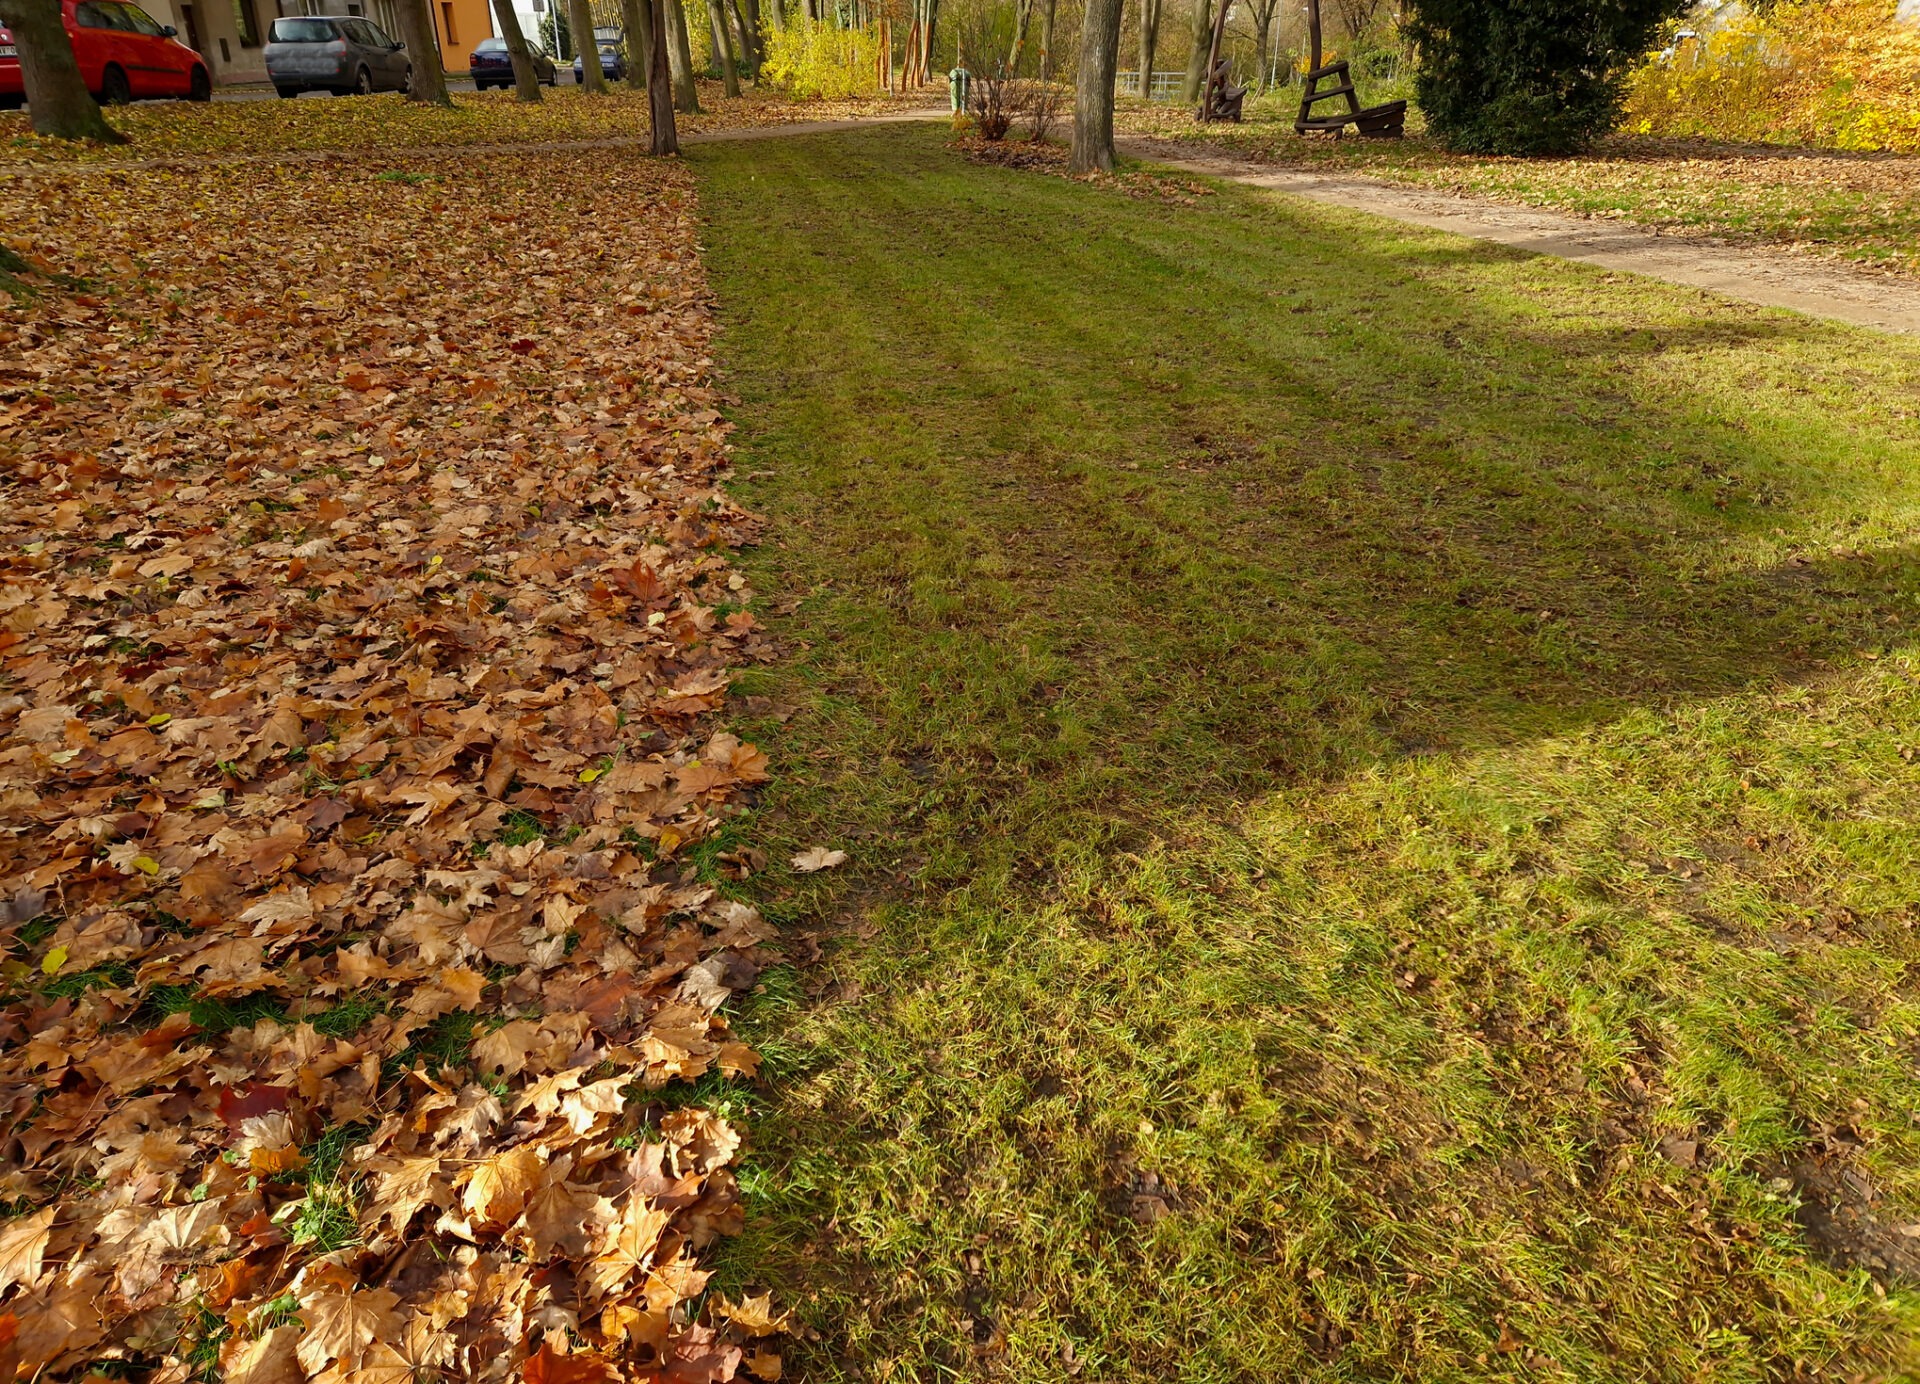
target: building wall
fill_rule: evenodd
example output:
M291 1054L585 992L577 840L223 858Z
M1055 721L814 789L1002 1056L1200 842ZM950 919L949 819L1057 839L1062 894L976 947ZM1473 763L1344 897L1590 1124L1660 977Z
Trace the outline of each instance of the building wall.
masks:
M402 35L392 0L138 0L157 22L175 27L183 39L202 53L215 85L268 81L260 47L274 18L307 15L347 15L370 18L397 41ZM434 14L435 32L446 71L457 75L467 73L472 46L494 32L487 0L430 0Z

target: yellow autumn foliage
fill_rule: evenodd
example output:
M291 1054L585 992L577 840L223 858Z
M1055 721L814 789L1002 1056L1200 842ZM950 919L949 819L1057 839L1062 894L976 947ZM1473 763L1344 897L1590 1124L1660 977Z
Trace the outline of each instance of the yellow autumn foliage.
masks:
M1846 150L1920 152L1920 25L1896 21L1896 0L1784 0L1761 15L1742 11L1699 37L1682 39L1639 69L1630 91L1625 129L1641 134L1803 144Z
M769 31L762 77L794 97L840 99L878 93L878 37L871 28L843 28L797 15L789 19L783 29Z

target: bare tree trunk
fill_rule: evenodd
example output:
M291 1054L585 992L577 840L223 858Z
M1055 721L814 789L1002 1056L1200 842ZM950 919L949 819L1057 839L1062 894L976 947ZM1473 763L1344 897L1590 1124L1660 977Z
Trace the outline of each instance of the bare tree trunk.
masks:
M1253 15L1257 30L1257 71L1253 85L1255 90L1263 94L1270 88L1269 75L1273 18L1278 5L1270 1L1263 7L1257 4L1253 8Z
M600 59L599 46L594 34L593 19L589 0L568 0L568 21L573 40L573 45L581 63L582 84L590 94L603 95L609 93Z
M410 76L406 94L411 101L451 108L452 104L447 88L444 69L437 41L429 0L397 0L394 8L408 56Z
M1199 101L1206 78L1206 67L1212 27L1209 0L1193 0L1192 47L1182 91L1182 101L1191 106Z
M740 61L746 76L757 85L762 56L760 52L757 20L752 0L729 0L739 45Z
M516 98L521 102L540 103L543 99L538 77L531 60L531 54L511 0L494 0L493 8L509 53L515 78Z
M649 55L648 86L652 153L659 157L678 153L677 133L665 17L669 0L640 0L647 12L647 48Z
M741 94L736 65L729 36L729 26L722 10L722 0L706 0L716 58L720 64L725 96L737 97ZM585 3L585 0L574 0L574 3Z
M1040 76L1043 81L1051 79L1053 67L1054 26L1057 0L1039 0L1041 7L1040 48Z
M36 134L68 140L93 140L113 144L125 143L125 138L109 126L95 100L84 84L63 19L60 0L0 0L0 23L10 31L17 47L32 127Z
M651 65L650 29L641 0L621 0L621 15L627 66L627 83L631 90L644 90Z
M1070 172L1111 171L1114 165L1113 122L1115 77L1119 50L1123 0L1087 0L1082 30L1075 102L1074 128L1069 165Z
M939 0L926 0L923 34L923 49L925 54L927 70L930 76L935 60L935 42L939 4Z
M1012 75L1018 71L1030 28L1033 11L1034 0L1015 0L1015 31L1007 62L1007 74Z
M669 38L669 58L675 110L682 113L700 113L700 108L691 59L687 20L683 0L654 0L665 9L665 25Z
M1152 94L1152 75L1155 58L1162 0L1141 0L1139 44L1141 80L1140 94L1143 99L1150 99Z
M766 15L771 29L775 32L783 32L785 28L784 0L765 0L763 11Z

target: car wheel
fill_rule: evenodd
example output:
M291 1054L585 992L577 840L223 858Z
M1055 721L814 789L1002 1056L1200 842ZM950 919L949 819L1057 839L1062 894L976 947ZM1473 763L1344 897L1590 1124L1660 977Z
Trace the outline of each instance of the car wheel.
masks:
M399 89L403 95L412 95L412 89L413 71L410 65L404 72L402 83Z
M194 67L190 77L188 99L193 102L203 103L211 101L211 87L210 78L205 67Z
M110 65L105 68L102 79L101 103L105 105L123 105L131 102L132 94L128 78L122 69L114 65Z
M24 104L25 100L24 95L0 95L0 111L19 110Z
M291 86L280 86L275 88L281 99L293 99L298 97L303 93L303 88Z
M353 90L354 94L364 96L371 95L374 89L371 75L369 70L363 66L357 73Z

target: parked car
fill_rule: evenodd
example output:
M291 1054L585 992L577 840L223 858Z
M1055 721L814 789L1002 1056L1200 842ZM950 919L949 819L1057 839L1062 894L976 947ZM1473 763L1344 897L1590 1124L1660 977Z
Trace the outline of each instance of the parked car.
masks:
M480 41L470 55L470 74L476 89L483 91L493 87L506 88L514 84L511 57L504 38L494 37ZM529 49L537 80L550 87L557 85L557 71L552 59L537 49Z
M411 83L411 65L405 48L368 19L344 16L284 17L273 21L262 52L269 78L282 98L291 98L310 90L326 90L338 95L366 95L381 90L406 91Z
M104 104L119 104L133 99L174 98L208 101L212 90L208 69L198 53L177 40L175 28L160 25L135 4L114 0L62 0L62 14L83 79L91 92ZM9 31L0 26L0 109L16 109L24 104L24 83L15 43Z
M599 56L602 72L609 82L623 81L628 77L625 59L619 47L608 44L599 47ZM574 61L573 72L575 83L580 85L584 80L583 56L577 54Z

